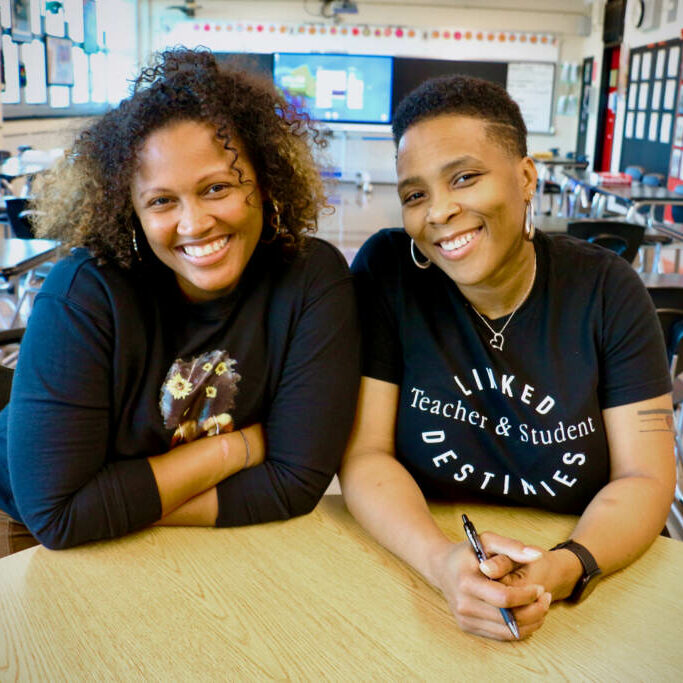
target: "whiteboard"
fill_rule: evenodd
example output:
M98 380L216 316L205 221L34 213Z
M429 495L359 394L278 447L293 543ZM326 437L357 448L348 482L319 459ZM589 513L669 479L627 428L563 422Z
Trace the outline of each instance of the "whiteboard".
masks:
M507 83L507 91L519 106L529 133L552 133L552 113L555 71L555 65L551 63L529 62L513 62L508 64Z

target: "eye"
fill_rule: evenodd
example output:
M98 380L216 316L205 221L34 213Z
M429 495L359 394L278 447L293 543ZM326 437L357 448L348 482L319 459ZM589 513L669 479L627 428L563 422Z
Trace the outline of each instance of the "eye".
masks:
M402 197L401 201L402 205L414 204L421 198L424 196L424 193L419 191L414 191L409 193Z
M227 183L214 183L207 188L206 192L209 194L214 195L223 193L229 189L230 185Z
M154 197L150 199L147 203L147 207L152 208L156 208L163 207L167 205L171 202L170 198L162 196L158 197Z
M452 181L454 185L466 185L470 183L477 178L481 174L475 173L464 173L454 176L453 181Z

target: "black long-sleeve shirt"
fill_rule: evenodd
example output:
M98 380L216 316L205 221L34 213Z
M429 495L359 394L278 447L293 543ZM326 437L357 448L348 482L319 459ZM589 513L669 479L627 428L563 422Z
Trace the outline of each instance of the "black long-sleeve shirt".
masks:
M189 392L173 372L199 357L201 364L215 351L222 352L236 392L229 411L236 429L261 422L267 433L267 452L264 464L237 473L218 484L218 526L241 525L283 519L310 511L318 501L338 466L353 419L360 370L358 329L351 280L344 258L328 243L312 238L304 251L286 263L270 248L259 245L235 290L225 297L195 305L183 300L171 271L156 262L129 272L110 265L100 266L82 249L55 266L38 296L22 343L9 406L0 413L0 508L26 525L45 546L59 548L122 535L158 521L161 514L160 497L147 457L169 451L174 428L165 426L160 404L163 388L172 386L179 399Z

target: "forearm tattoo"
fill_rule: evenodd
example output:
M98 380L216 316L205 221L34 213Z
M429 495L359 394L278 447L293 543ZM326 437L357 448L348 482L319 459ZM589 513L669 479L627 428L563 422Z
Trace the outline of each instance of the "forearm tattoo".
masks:
M639 432L674 432L673 412L669 409L652 409L650 410L638 410L639 426Z

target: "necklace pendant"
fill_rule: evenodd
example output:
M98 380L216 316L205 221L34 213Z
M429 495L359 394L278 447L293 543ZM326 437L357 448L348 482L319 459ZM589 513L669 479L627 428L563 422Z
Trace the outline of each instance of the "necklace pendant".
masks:
M497 350L502 351L504 342L504 338L501 333L495 332L493 337L490 339L490 343L491 347Z

